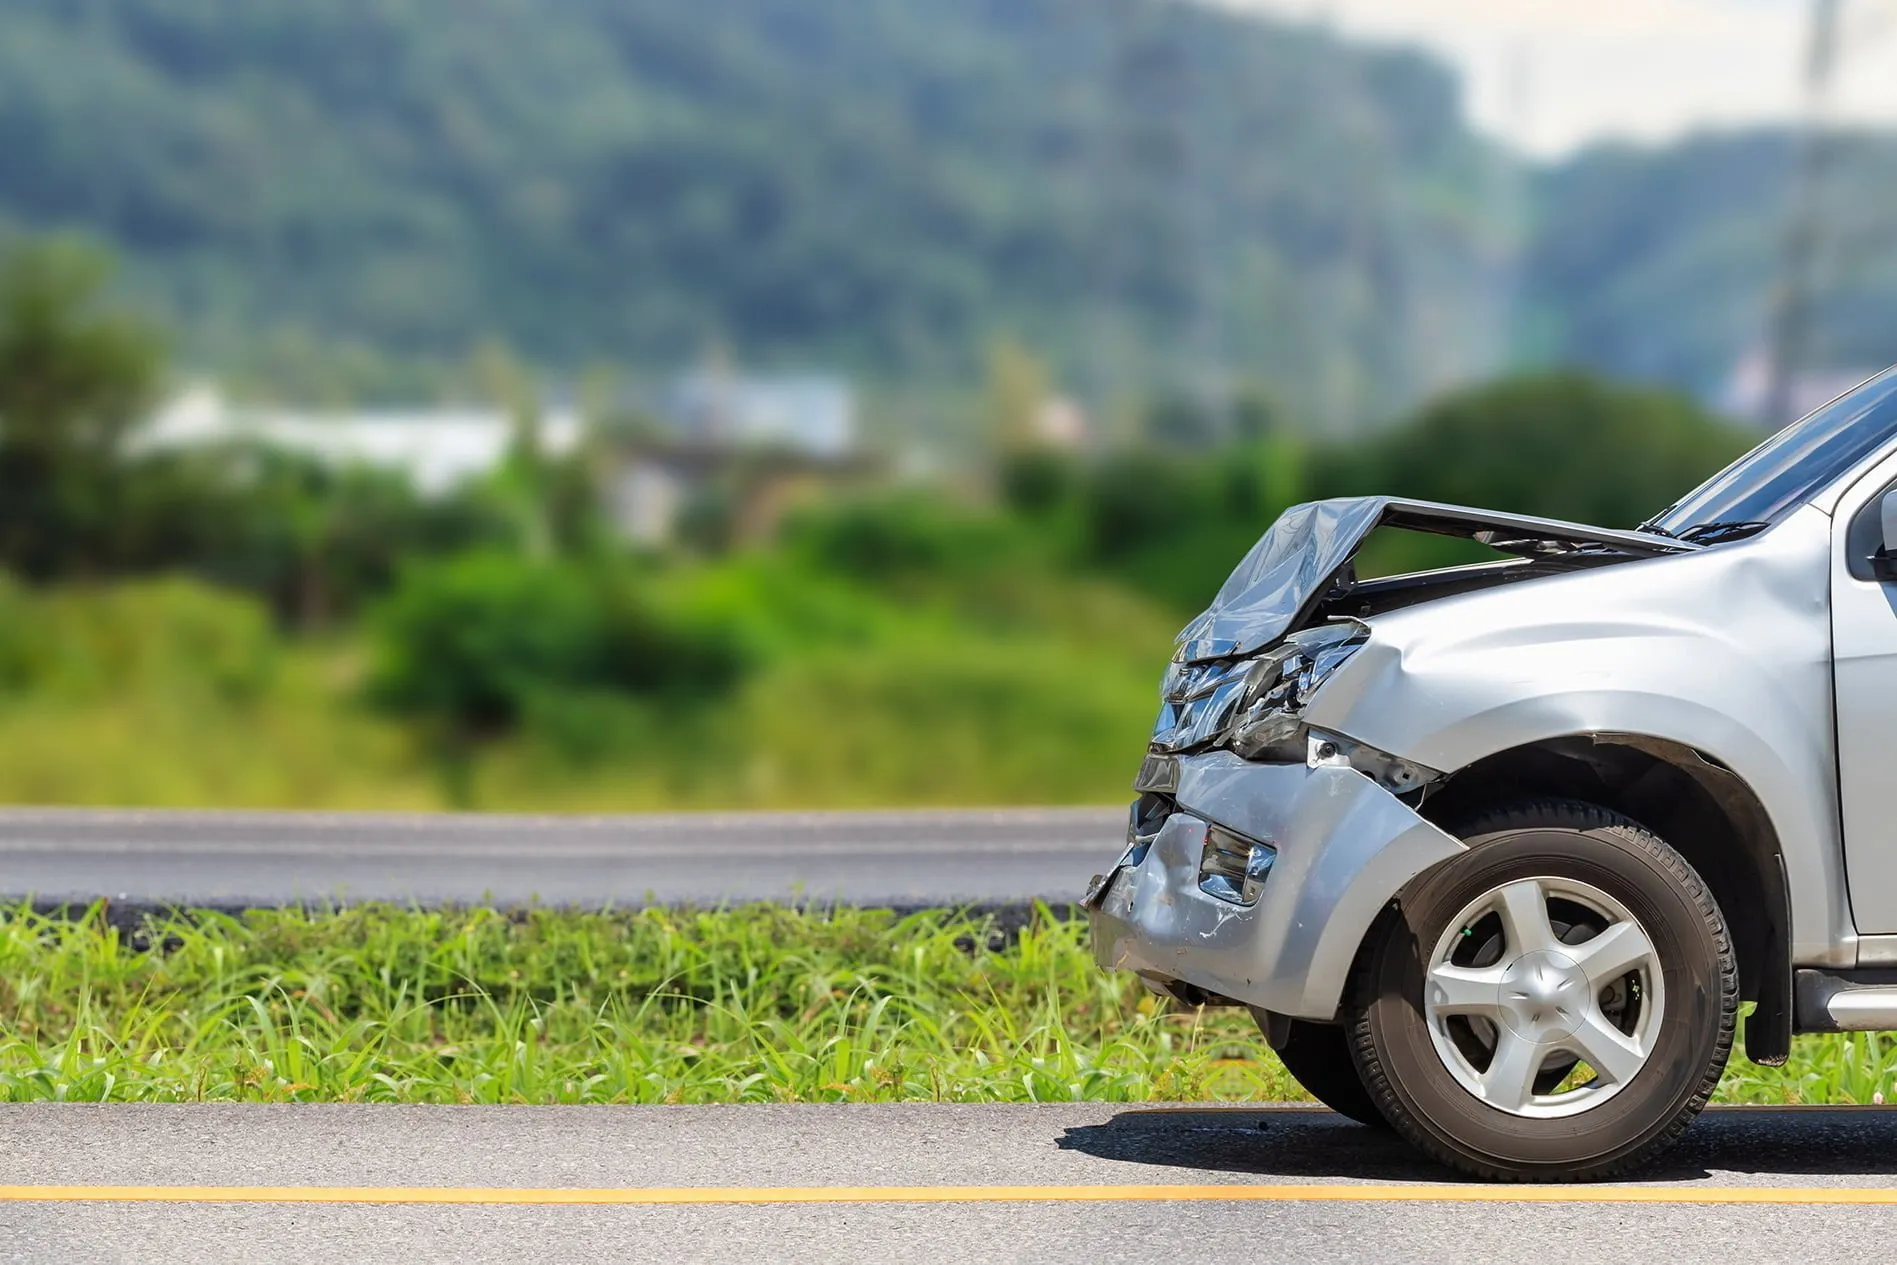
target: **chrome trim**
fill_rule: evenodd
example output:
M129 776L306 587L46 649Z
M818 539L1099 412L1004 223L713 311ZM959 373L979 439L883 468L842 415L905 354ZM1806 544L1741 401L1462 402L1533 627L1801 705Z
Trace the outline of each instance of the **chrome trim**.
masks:
M1838 1031L1876 1031L1897 1029L1897 985L1844 990L1832 996L1827 1003L1827 1009Z

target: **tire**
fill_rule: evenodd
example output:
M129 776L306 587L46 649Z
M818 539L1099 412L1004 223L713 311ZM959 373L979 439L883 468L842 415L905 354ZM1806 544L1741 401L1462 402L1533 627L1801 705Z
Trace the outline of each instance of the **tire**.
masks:
M1352 1056L1348 1034L1344 1026L1270 1017L1264 1011L1252 1011L1269 1038L1275 1029L1285 1033L1282 1043L1271 1046L1288 1072L1306 1092L1330 1109L1358 1123L1387 1130L1389 1124L1366 1089Z
M1721 912L1691 865L1659 838L1624 816L1581 802L1543 800L1485 813L1458 830L1470 849L1422 876L1359 954L1348 1033L1351 1051L1369 1098L1400 1135L1442 1164L1487 1181L1597 1181L1636 1169L1677 1140L1714 1091L1731 1049L1738 999L1734 954Z

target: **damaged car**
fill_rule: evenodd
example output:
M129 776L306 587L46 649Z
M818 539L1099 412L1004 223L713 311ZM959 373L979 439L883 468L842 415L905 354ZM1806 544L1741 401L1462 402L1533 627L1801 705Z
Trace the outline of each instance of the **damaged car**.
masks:
M1634 531L1382 496L1297 505L1274 523L1180 638L1136 785L1124 853L1086 892L1097 959L1185 1003L1247 1006L1291 1074L1316 1098L1360 1122L1391 1128L1438 1161L1487 1180L1574 1181L1626 1173L1677 1140L1716 1089L1745 1003L1744 1054L1762 1065L1785 1062L1794 1034L1897 1027L1897 370L1889 371L1780 432ZM1386 578L1359 578L1355 560L1374 530L1459 536L1488 547L1496 560Z

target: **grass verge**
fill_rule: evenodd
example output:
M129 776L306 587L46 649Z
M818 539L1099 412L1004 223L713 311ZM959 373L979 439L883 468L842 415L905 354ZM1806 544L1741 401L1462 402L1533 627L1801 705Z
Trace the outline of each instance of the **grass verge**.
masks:
M280 911L157 920L124 935L102 916L46 917L18 908L0 920L0 1099L481 1102L490 1103L849 1101L1265 1100L1303 1097L1240 1012L1171 1010L1126 975L1099 972L1087 954L1085 925L1039 915L1017 937L1002 936L990 920L958 915L750 907L710 912L419 911L366 907L333 912ZM1720 1098L1748 1102L1869 1102L1897 1073L1897 1046L1867 1035L1802 1040L1789 1067L1771 1071L1735 1061Z

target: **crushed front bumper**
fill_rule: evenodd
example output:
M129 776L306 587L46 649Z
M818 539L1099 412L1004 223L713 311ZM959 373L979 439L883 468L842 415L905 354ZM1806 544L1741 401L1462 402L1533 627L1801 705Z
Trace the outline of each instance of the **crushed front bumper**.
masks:
M1106 968L1131 970L1160 986L1180 984L1291 1017L1324 1020L1335 1017L1357 948L1383 906L1417 873L1462 851L1463 846L1368 778L1348 767L1252 763L1226 751L1179 758L1173 807L1146 814L1144 850L1135 839L1120 863L1090 889L1087 898L1096 959ZM1201 890L1201 870L1209 825L1276 849L1276 856L1256 904L1244 907Z

